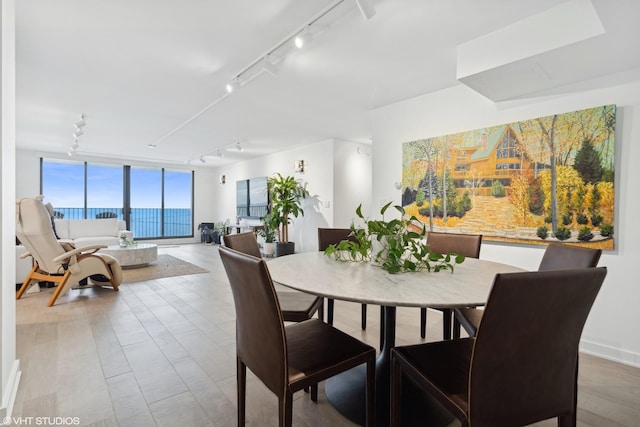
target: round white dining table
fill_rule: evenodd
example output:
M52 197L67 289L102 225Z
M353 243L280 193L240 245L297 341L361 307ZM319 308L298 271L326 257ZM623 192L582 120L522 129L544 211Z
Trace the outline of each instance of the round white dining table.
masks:
M376 425L381 426L389 425L390 351L395 345L396 307L420 307L443 308L479 306L485 305L496 274L524 271L517 267L485 260L468 258L461 264L455 265L454 272L447 270L436 272L425 271L390 274L378 266L367 262L344 262L335 260L318 251L290 255L271 259L267 263L272 279L276 282L293 289L324 297L360 303L380 305L383 310L384 328L382 348L376 362ZM353 421L362 424L364 419L364 369L357 368L327 380L325 387L326 396L337 410ZM444 422L445 414L433 414L433 425ZM438 408L423 408L419 411L437 411ZM425 419L419 419L419 423L424 424ZM424 401L418 404L424 406Z

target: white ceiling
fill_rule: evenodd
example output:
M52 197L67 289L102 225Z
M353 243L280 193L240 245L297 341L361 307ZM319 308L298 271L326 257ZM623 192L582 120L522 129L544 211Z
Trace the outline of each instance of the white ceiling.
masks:
M457 46L567 2L558 0L370 0L377 12L370 20L364 20L354 0L56 0L20 0L16 1L17 147L45 153L66 153L73 142L73 124L83 112L87 118L77 157L96 156L133 160L202 165L198 160L204 154L208 166L216 166L330 138L370 142L371 126L368 113L374 108L460 84L456 78ZM481 75L476 82L501 93L494 101L578 90L640 78L640 0L591 0L606 34L524 60ZM275 77L254 66L241 75L246 84L229 96L224 89L225 83L336 4L333 9L310 27L315 36L307 48L297 49L288 42L272 54L280 71ZM505 94L505 71L509 71L508 83L519 90ZM545 85L533 77L541 72L550 80ZM240 140L246 149L241 153L230 147ZM553 34L558 28L539 28L540 34ZM220 147L226 154L222 160L214 155Z

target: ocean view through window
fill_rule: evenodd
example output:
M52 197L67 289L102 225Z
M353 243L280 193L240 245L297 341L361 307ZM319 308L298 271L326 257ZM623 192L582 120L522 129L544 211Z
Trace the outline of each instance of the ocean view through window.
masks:
M42 159L41 164L41 194L45 195L45 200L54 206L55 216L69 219L116 218L127 222L127 229L132 231L136 239L157 239L193 236L193 171L100 164L72 161Z

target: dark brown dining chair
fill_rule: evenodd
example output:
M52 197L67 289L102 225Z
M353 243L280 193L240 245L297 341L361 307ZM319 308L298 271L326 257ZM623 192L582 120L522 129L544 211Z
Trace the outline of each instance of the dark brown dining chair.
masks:
M427 244L430 252L434 252L442 254L456 253L471 258L479 258L482 239L482 235L478 234L445 233L439 232L428 232L427 237ZM443 320L443 338L447 340L452 338L452 324L453 316L451 308L436 308L442 312ZM420 334L422 338L426 338L426 330L427 308L423 307L420 313ZM459 330L459 325L455 320L454 330Z
M561 269L586 268L592 268L597 266L602 253L602 249L589 248L552 242L546 248L538 269L539 271ZM469 336L474 336L483 317L483 310L475 308L455 308L454 313L457 324L463 327ZM459 337L460 328L455 326L454 333L454 338Z
M294 392L311 387L311 400L317 401L317 384L321 381L362 364L366 363L366 426L372 426L374 419L375 374L375 349L317 319L311 319L285 326L278 298L265 261L258 258L221 246L220 255L230 283L236 310L236 338L238 426L245 426L246 384L246 372L247 366L279 399L279 426L292 426L292 401Z
M324 309L323 298L312 295L302 292L292 290L290 291L279 291L278 296L284 320L290 322L298 322L309 319L317 312L319 320L324 320ZM223 238L225 246L240 252L259 258L261 258L260 249L254 232L249 232L234 234L225 234Z
M524 426L546 419L558 417L558 426L576 426L578 347L585 322L608 270L602 267L567 270L556 270L497 274L476 337L428 343L396 348L391 350L392 367L391 412L392 426L402 426L401 401L401 389L403 378L410 378L460 420L463 427ZM544 307L544 316L539 312Z
M337 244L341 241L346 240L351 240L351 229L347 228L318 228L318 243L319 251L324 251L329 246L333 244ZM333 326L334 306L334 299L330 298L327 298L327 323ZM361 304L361 326L362 330L366 330L367 310L367 304Z

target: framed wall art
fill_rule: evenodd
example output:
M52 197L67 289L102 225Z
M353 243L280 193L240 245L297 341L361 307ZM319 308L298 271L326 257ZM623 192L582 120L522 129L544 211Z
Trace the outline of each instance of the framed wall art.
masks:
M616 105L606 105L562 114L557 114L453 134L422 139L403 143L402 204L409 215L414 215L435 231L483 234L483 239L531 244L555 241L614 249L614 177Z

